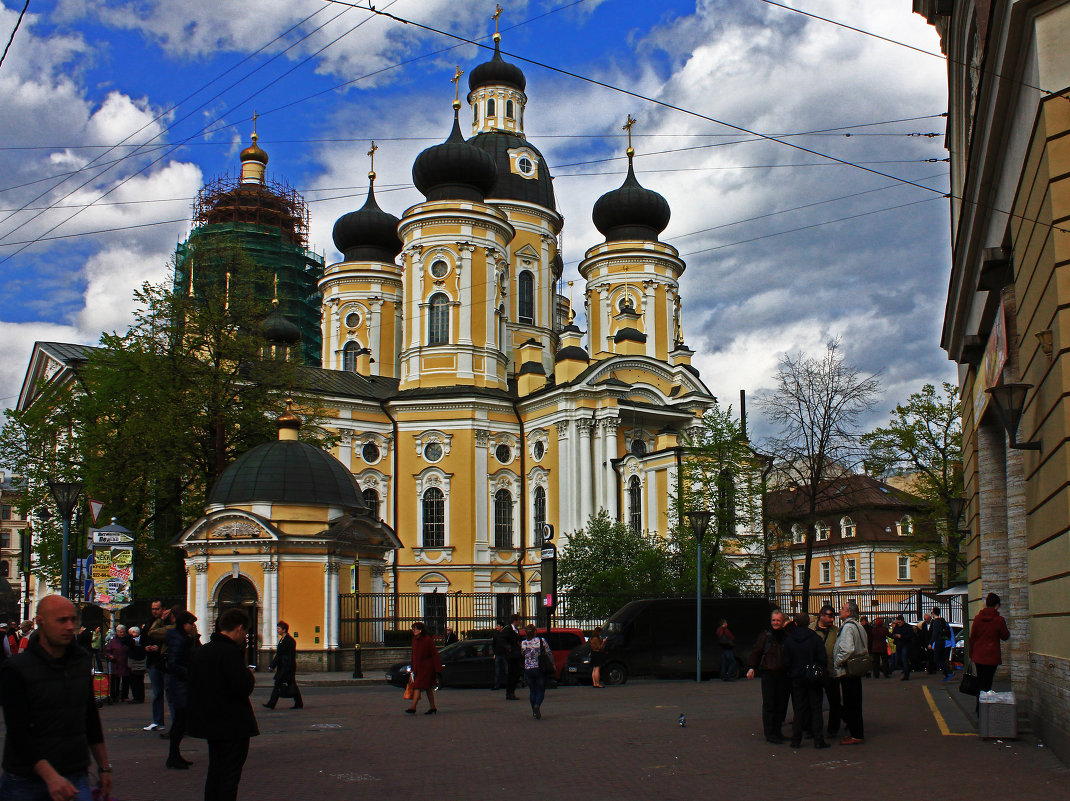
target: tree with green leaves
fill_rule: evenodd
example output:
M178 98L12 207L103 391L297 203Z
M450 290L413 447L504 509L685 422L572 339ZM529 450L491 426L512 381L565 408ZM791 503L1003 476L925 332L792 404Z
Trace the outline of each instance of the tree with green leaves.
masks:
M871 473L904 472L910 480L909 492L929 501L930 515L941 535L935 539L914 529L912 545L918 553L935 558L946 587L966 570L962 544L963 536L951 502L963 495L961 405L957 387L944 381L939 392L933 384L925 384L920 391L910 395L906 403L897 405L888 424L862 436L861 442L867 449L866 467Z
M589 618L607 617L629 600L673 594L675 587L670 571L670 554L665 540L657 534L638 531L621 521L611 519L604 509L590 517L585 528L570 534L558 557L558 583L569 599L569 612L575 616Z
M754 583L760 560L760 466L739 421L733 417L731 407L723 409L715 405L703 414L701 427L683 449L678 484L673 496L670 536L676 568L674 572L679 592L693 591L697 585L696 568L697 544L687 516L688 510L710 511L712 515L703 543L702 594L736 588Z
M775 479L780 489L792 488L798 495L797 507L805 511L805 560L802 607L808 610L812 554L819 506L842 488L837 479L850 474L861 466L865 453L860 441L859 419L875 406L880 392L880 382L877 374L866 375L844 360L838 340L827 342L825 353L820 357L786 354L781 358L775 378L775 388L758 398L758 406L779 432L765 445L774 459Z
M106 333L75 372L75 381L61 386L45 385L29 409L7 411L8 420L0 435L0 452L14 471L27 477L26 510L52 506L46 478L78 479L85 485L86 495L104 503L104 512L135 532L135 590L140 594L178 594L184 583L180 556L169 542L203 513L207 494L227 464L242 453L276 436L275 418L298 383L298 364L269 352L260 327L270 311L262 288L271 282L234 242L204 243L195 257L205 277L194 293L176 290L169 284L144 286L134 294L137 305L133 325L124 333ZM60 521L55 518L36 526L38 564L53 586L59 585ZM328 434L316 424L320 411L311 399L297 399L310 423L302 428L302 436L323 445L329 442Z

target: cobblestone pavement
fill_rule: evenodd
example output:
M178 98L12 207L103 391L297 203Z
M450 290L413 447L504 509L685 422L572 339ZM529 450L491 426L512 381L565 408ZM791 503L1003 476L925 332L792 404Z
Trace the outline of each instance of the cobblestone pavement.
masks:
M380 684L345 687L305 686L305 709L292 711L285 700L275 711L262 708L268 689L259 686L253 699L262 734L253 740L240 791L241 801L434 798L438 801L476 801L520 797L556 800L736 798L741 799L902 798L904 777L924 797L1027 799L1061 797L1070 779L1070 770L1028 735L1014 742L985 741L968 734L969 716L956 711L953 686L924 676L907 682L867 679L864 686L867 744L798 750L766 743L760 734L758 682L633 681L615 688L564 687L547 692L541 722L532 719L523 689L520 702L505 702L503 693L486 690L445 690L439 694L439 715L405 715L401 690ZM115 776L115 797L122 800L181 801L201 798L208 749L203 741L187 739L182 752L196 764L188 772L164 769L167 743L140 728L149 721L147 705L123 704L102 709ZM677 725L680 713L686 714L686 728Z

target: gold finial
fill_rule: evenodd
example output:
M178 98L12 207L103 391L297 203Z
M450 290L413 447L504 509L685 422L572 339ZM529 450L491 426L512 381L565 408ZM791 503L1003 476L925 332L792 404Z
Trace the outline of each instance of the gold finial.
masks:
M496 4L496 10L493 16L495 27L495 31L493 37L493 41L496 43L500 42L501 38L499 30L499 19L503 11L502 7L498 4Z
M274 296L272 302L273 307L277 308L279 304L278 293L278 277L277 272L274 276Z
M628 147L626 153L630 160L634 155L634 150L632 146L632 128L638 121L629 114L628 115L626 124L621 129L627 131L628 137Z
M225 295L224 314L229 316L229 293L231 273L229 271L225 273Z
M252 140L253 144L256 144L258 140L258 135L256 129L257 122L259 115L254 109L252 117L253 127Z
M374 162L375 152L379 149L373 140L372 140L370 149L367 154L371 160L370 170L368 174L370 181L374 182L376 175L374 169Z
M455 84L455 99L453 103L453 106L455 110L460 108L459 91L460 79L464 72L457 64L455 75L451 78L451 82Z
M569 323L571 324L575 318L576 314L574 308L572 291L574 283L573 279L567 282L569 289Z
M195 266L192 258L190 261L190 268L189 283L188 296L193 299L194 296L194 268Z

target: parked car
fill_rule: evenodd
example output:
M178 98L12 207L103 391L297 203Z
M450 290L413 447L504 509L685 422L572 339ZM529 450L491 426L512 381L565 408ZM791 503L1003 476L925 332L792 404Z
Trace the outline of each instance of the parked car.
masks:
M440 649L440 656L444 669L440 675L440 687L474 687L491 688L494 683L494 661L491 638L462 640ZM539 629L538 633L546 639L553 653L558 678L564 671L569 654L575 646L584 642L582 629L554 628L547 634L545 629ZM403 688L407 682L412 668L407 660L392 666L386 671L386 681Z
M950 662L960 664L964 662L965 649L964 648L963 627L956 623L948 623L953 636L946 642L950 648L949 657ZM924 643L916 638L911 653L911 670L920 671L925 670L927 666L928 653ZM921 623L920 621L907 621L917 630Z
M629 603L610 617L602 629L606 644L606 664L601 670L601 681L606 684L623 684L631 676L649 675L669 677L694 677L696 672L696 648L697 606L694 599L648 599ZM722 651L717 643L716 630L722 618L726 619L736 639L735 653L738 667L749 653L761 631L768 627L771 606L765 598L704 598L702 604L702 677L707 678L719 676ZM569 656L566 674L569 680L589 682L591 674L591 654L589 645L575 647Z

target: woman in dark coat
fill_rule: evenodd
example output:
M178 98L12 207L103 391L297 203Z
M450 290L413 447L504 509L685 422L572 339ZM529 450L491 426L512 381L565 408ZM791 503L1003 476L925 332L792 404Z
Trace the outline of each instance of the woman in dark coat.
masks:
M132 703L143 703L145 698L144 680L146 671L146 655L145 645L141 643L140 628L135 626L130 628L124 641L127 647L128 664L130 671L130 689Z
M110 638L104 648L104 658L109 663L110 681L110 698L113 703L127 700L129 694L130 672L128 661L128 648L126 640L127 628L120 623L116 628L114 635Z
M268 668L275 671L273 690L268 702L263 705L267 708L274 709L279 697L292 697L294 701L293 709L303 708L303 700L299 689L296 683L296 643L293 637L289 635L288 624L284 621L279 621L277 625L277 632L280 639L274 656Z
M166 766L170 769L188 769L192 763L180 755L180 744L185 734L187 715L189 668L193 650L200 643L196 625L197 617L188 611L181 611L175 617L175 627L167 631L165 656L166 664L165 689L167 698L173 709L173 716L169 739L170 746Z
M408 714L415 714L422 690L427 692L430 708L423 714L428 715L437 713L434 692L436 674L443 669L437 649L423 622L415 622L412 627L413 633L411 660L411 677L410 681L415 692L411 706L404 711Z

